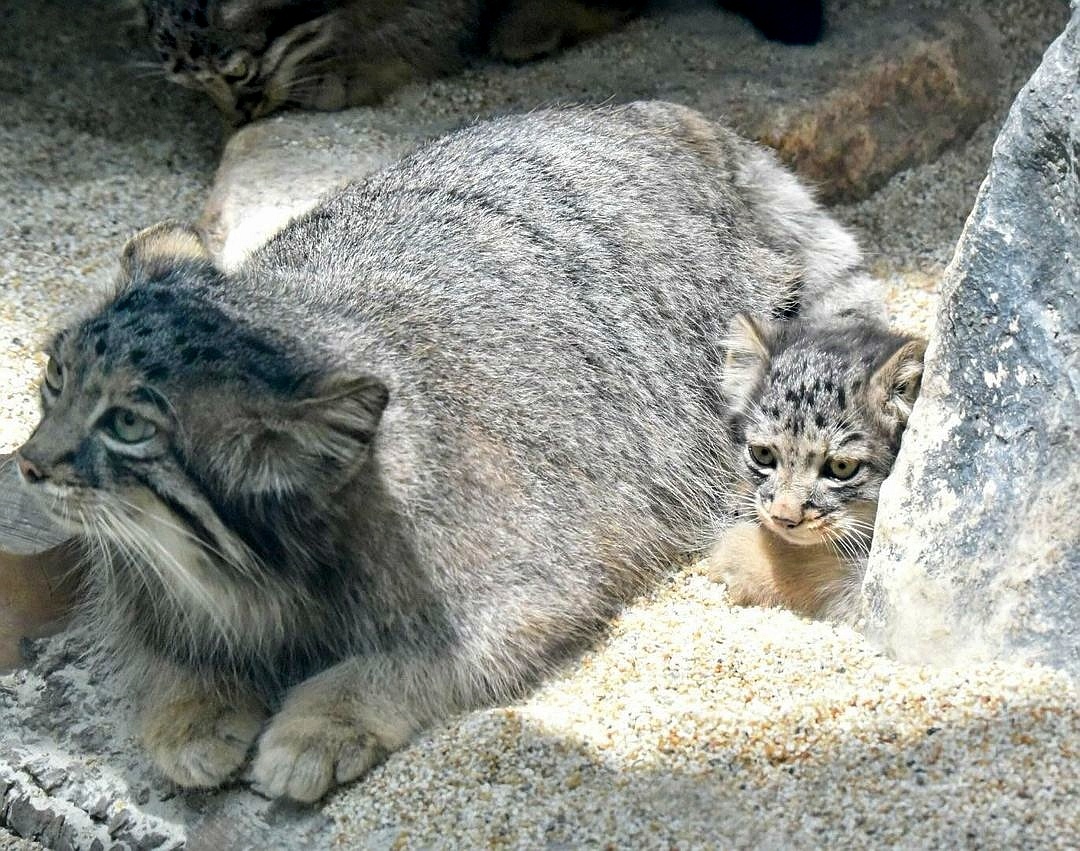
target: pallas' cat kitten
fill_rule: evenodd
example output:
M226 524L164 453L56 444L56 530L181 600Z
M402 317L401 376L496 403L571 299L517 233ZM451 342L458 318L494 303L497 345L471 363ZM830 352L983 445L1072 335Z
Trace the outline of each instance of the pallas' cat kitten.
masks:
M853 621L858 615L862 579L871 542L880 486L891 470L908 417L920 387L925 342L895 334L875 322L862 320L769 322L740 315L733 324L722 385L730 406L741 476L736 514L744 519L722 533L710 557L713 578L726 582L732 602L742 605L781 605L811 616Z
M455 712L516 698L596 635L620 605L713 526L737 475L724 427L720 381L726 329L736 312L878 311L877 288L860 272L857 245L768 153L682 107L648 102L620 108L549 110L479 124L434 141L292 222L232 274L215 269L193 230L168 223L138 235L125 250L117 293L54 337L42 389L43 419L17 455L24 480L95 549L87 593L117 655L136 683L142 741L164 774L184 786L214 787L238 769L257 740L252 776L269 794L308 801L361 774L424 727Z

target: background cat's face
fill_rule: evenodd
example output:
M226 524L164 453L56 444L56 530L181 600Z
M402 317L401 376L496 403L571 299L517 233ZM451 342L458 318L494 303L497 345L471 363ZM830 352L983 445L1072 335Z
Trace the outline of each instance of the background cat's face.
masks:
M344 94L335 78L332 51L328 50L332 29L330 16L310 18L321 4L294 4L296 8L278 9L272 17L244 13L243 3L234 3L227 20L218 5L204 0L180 0L173 2L150 0L145 4L151 41L169 80L206 93L230 123L239 124L259 118L289 104L333 109L344 105ZM274 4L264 4L272 12Z
M923 346L921 341L908 341L876 328L853 334L841 327L809 329L795 323L786 328L749 323L736 330L742 341L734 343L724 383L738 410L737 432L742 444L746 507L768 530L796 545L870 543L880 486L892 468L910 407L919 389Z

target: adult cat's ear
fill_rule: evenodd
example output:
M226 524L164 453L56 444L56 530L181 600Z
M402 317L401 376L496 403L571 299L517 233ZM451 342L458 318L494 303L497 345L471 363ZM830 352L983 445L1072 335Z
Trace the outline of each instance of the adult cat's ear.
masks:
M920 391L924 358L927 342L920 339L914 339L904 342L872 376L869 383L869 400L872 408L884 415L892 428L902 428L906 425L914 403Z
M186 263L197 262L211 263L211 259L198 230L191 225L177 221L167 220L140 231L126 243L121 255L121 269L125 280L137 277L148 279L160 277Z
M387 387L373 377L334 374L306 381L293 392L294 400L283 403L279 400L259 406L259 410L244 417L246 421L227 446L228 467L232 468L233 487L249 494L266 493L284 494L315 489L323 493L331 493L346 483L365 461L389 398Z
M732 409L736 413L741 412L761 376L769 364L770 356L769 346L772 338L772 326L767 322L741 313L734 317L725 340L726 354L721 385Z

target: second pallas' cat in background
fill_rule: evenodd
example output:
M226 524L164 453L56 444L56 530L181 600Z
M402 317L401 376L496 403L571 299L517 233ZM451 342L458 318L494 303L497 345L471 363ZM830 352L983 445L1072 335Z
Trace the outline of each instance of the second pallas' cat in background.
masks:
M177 83L207 93L230 123L241 124L287 107L324 110L376 103L400 86L457 72L472 58L486 55L513 62L528 61L610 31L642 11L646 0L304 0L143 0L139 13L166 77ZM771 0L767 2L730 1L724 4L746 15L770 38L799 43L815 41L822 31L821 0Z
M731 601L740 605L784 606L806 615L853 622L859 614L862 579L872 539L880 486L892 468L911 409L919 391L925 343L919 339L899 335L872 321L844 319L776 323L739 316L732 325L722 384L731 409L733 437L740 455L741 474L735 512L742 520L721 534L710 557L712 577L726 584Z

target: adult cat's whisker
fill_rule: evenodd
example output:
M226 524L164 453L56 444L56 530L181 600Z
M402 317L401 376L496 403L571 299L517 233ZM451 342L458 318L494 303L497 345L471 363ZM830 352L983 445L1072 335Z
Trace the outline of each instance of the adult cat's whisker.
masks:
M122 513L109 508L110 519L122 533L118 539L131 545L137 554L132 556L156 573L160 583L172 594L176 583L167 581L172 577L189 591L188 593L214 608L215 604L213 598L191 574L190 570L176 559L175 555L168 551L158 539L148 536L141 525L130 520ZM161 568L159 557L172 566L173 572L166 575ZM175 602L180 603L182 599L174 596Z
M113 495L112 498L130 510L184 537L203 550L217 557L227 565L247 574L251 572L246 564L228 555L217 547L199 537L189 530L178 524L145 509L117 495Z

